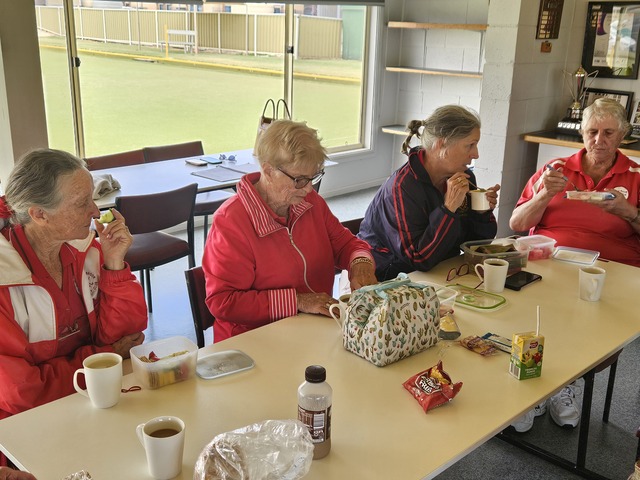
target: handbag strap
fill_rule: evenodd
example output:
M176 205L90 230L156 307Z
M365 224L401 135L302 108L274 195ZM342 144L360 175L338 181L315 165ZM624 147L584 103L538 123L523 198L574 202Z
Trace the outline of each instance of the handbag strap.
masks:
M291 120L291 116L287 103L284 99L279 99L276 105L276 109L275 114L277 119L285 119L284 115L286 112L286 119ZM283 116L281 117L279 112L281 103L283 106Z
M265 116L267 108L271 105L272 111L272 117L270 118L276 118L276 113L277 113L276 109L276 105L273 99L268 99L265 104L262 114L263 118Z

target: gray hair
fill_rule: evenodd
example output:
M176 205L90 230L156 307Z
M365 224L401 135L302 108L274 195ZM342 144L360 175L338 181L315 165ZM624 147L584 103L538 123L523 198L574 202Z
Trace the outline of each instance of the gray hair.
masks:
M410 133L402 147L402 152L408 154L410 140L414 135L421 139L422 148L430 151L438 140L443 140L444 147L470 135L474 130L481 128L481 122L478 113L469 108L456 105L446 105L438 108L425 120L414 120L410 122L407 127Z
M619 131L625 135L630 131L631 126L627 119L627 113L624 107L617 101L610 98L602 97L597 99L589 106L585 108L581 123L581 132L583 132L589 121L593 118L601 120L607 117L611 117L617 121Z
M86 169L84 161L69 153L63 151L50 149L39 149L30 152L23 156L15 165L8 178L5 192L6 202L12 211L11 223L24 225L30 222L29 207L38 206L46 210L53 210L58 207L63 199L59 189L61 178L72 174L80 169Z

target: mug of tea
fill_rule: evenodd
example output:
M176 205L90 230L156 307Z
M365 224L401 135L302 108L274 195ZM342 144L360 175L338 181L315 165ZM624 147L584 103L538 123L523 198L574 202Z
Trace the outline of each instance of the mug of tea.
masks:
M329 311L332 317L341 325L343 324L347 314L347 308L348 304L351 294L344 294L339 297L339 303L334 303L329 307Z
M606 271L604 269L597 267L582 267L579 271L579 295L580 299L593 302L599 301L600 299L603 288L606 275Z
M97 408L109 408L117 404L120 398L122 383L122 358L119 354L106 352L91 355L83 360L83 368L75 371L73 379L74 387L78 393L89 398L92 404ZM78 383L78 375L83 374L85 378L86 390L82 389Z
M182 469L185 432L185 424L180 418L173 416L160 416L152 419L136 427L136 433L145 450L149 472L152 477L159 480L166 480L171 479L179 475Z
M488 190L480 189L468 191L471 199L471 210L479 212L485 212L489 210L490 206L489 201L486 194Z
M477 275L484 283L484 291L492 293L498 293L503 292L504 288L509 266L508 261L502 259L492 258L488 258L481 264L476 264L474 268Z

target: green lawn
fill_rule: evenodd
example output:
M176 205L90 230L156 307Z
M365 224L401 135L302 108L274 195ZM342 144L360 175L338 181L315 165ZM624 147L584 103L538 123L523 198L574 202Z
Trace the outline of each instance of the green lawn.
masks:
M80 53L82 64L80 72L87 156L91 156L144 147L201 139L207 153L223 152L249 148L253 145L258 121L266 99L282 97L282 78L278 76L219 69L140 61L132 59ZM359 125L360 105L359 84L315 80L295 79L294 84L295 120L307 120L309 125L319 130L325 146L338 146L357 142ZM41 47L41 55L50 146L75 152L69 95L68 68L64 51ZM357 62L308 62L298 66L308 73L353 77ZM216 57L209 60L218 63L225 59L232 63L242 61L244 66L274 68L281 59L207 54ZM137 52L137 46L118 46L118 51ZM193 58L193 55L171 53L172 57ZM106 47L98 43L90 42L93 49Z

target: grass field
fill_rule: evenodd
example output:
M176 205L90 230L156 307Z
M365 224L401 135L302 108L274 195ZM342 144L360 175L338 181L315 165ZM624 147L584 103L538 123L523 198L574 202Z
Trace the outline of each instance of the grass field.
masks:
M233 151L253 147L258 120L267 98L282 97L283 81L281 76L253 73L242 70L224 69L141 61L131 58L80 53L82 64L80 71L83 115L85 131L86 155L91 156L138 148L201 139L208 153ZM360 117L360 85L352 82L298 79L294 80L294 120L305 120L320 132L326 147L357 143ZM40 49L45 91L45 97L50 146L75 152L66 56L64 50L44 47ZM296 66L296 71L348 78L357 75L357 62L325 61L308 61ZM205 54L208 61L219 63L225 60L233 65L275 70L282 59L212 54ZM136 46L116 46L119 52L141 53ZM88 42L92 48L106 48L103 44ZM174 58L195 57L172 52ZM60 39L47 39L46 44L55 45ZM161 53L154 49L147 49L156 54Z

